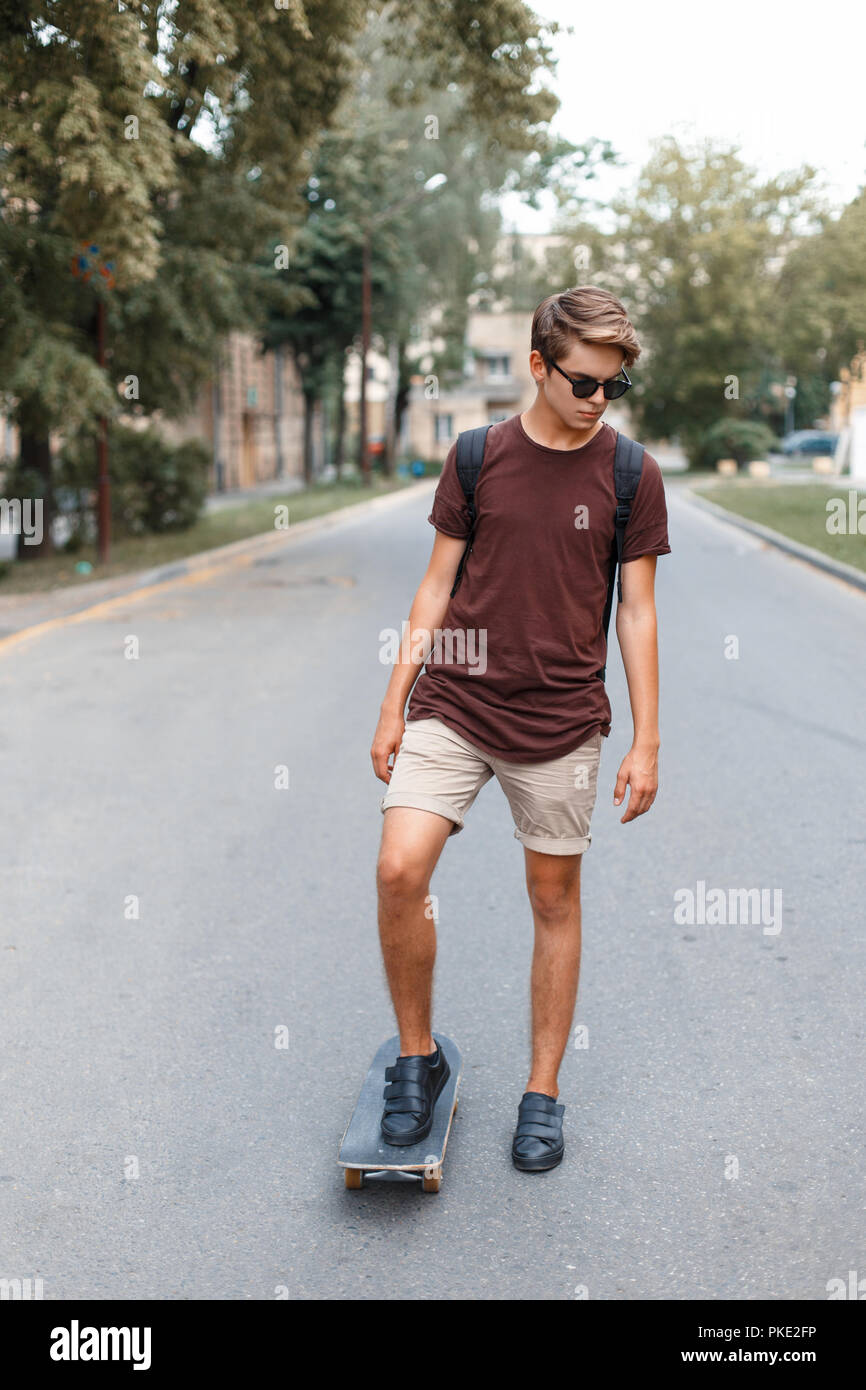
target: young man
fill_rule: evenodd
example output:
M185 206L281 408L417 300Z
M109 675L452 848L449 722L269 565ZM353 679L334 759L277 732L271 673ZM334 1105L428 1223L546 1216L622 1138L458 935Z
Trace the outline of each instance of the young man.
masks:
M544 299L533 315L529 364L538 392L530 409L490 428L475 496L476 534L454 597L450 597L470 526L470 514L456 470L456 444L448 452L429 519L437 531L429 564L410 610L408 636L389 681L371 751L375 774L388 784L378 868L380 942L400 1034L401 1054L386 1092L381 1129L389 1144L413 1144L427 1135L448 1068L430 1033L436 931L426 909L430 879L447 838L459 832L481 786L495 776L508 799L523 850L535 935L531 980L532 1062L512 1147L513 1162L525 1172L554 1168L564 1154L557 1078L576 1003L580 957L580 865L589 843L601 744L610 731L610 707L601 673L607 657L603 623L616 509L613 467L616 431L601 419L609 398L641 350L621 301L602 289L579 287ZM617 773L613 804L621 805L630 787L622 824L649 810L658 789L658 667L654 583L656 556L669 552L664 488L658 463L646 452L625 535L616 631L624 662L634 727L633 742ZM416 684L425 657L442 631L464 635L456 655L439 641ZM406 721L403 708L414 685Z

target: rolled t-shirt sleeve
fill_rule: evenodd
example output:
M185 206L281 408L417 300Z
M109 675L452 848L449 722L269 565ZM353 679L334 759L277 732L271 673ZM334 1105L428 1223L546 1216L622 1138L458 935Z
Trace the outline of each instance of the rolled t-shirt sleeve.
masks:
M435 493L431 512L427 519L436 529L446 535L461 539L468 538L471 530L471 517L464 493L457 474L456 465L456 440L449 449Z
M662 473L657 461L645 451L640 479L625 532L622 559L624 563L645 555L670 553L666 502Z

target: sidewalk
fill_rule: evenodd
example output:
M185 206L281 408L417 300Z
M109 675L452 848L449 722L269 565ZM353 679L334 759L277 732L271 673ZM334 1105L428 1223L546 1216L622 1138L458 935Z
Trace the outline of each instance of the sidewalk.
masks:
M203 507L206 512L214 512L249 501L253 501L272 496L281 496L304 490L306 485L303 478L293 475L260 483L248 488L237 489L208 493Z
M306 485L302 477L290 476L282 479L266 481L247 488L208 493L205 499L203 509L204 514L217 512L252 501L265 499L271 496L285 496L303 490ZM0 561L15 559L17 539L13 534L0 531ZM61 533L60 542L65 537Z

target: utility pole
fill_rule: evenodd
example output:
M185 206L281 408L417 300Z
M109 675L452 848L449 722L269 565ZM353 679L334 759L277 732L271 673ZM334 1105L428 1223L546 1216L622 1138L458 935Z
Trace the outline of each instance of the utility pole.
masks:
M367 360L370 348L371 330L371 229L369 224L365 227L362 256L362 318L359 411L360 438L359 443L359 466L363 485L369 485L371 481L367 433Z
M399 379L400 355L398 338L393 334L389 344L389 384L386 411L386 439L383 465L386 476L392 476L394 469L396 446L396 416Z
M98 421L98 436L97 445L98 467L97 498L97 556L100 564L108 563L110 546L110 482L108 468L107 419L102 414ZM100 369L105 369L105 301L100 295L97 306L97 358Z
M276 477L282 479L285 471L282 439L284 408L283 377L283 352L282 345L278 343L273 352L274 374L275 435Z
M101 371L105 368L105 292L115 288L114 262L100 260L100 249L97 244L84 242L72 260L72 274L88 284L95 271L102 282L96 301L96 327L97 361ZM107 418L102 414L97 421L97 555L100 565L108 562L110 550L110 480L108 468Z
M786 434L794 431L794 404L797 392L797 377L789 374L786 380L785 394L786 398L785 419L785 428Z

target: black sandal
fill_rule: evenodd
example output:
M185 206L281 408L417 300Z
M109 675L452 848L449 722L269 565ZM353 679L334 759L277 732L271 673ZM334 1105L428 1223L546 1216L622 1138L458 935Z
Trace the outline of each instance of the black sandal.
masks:
M559 1165L564 1154L562 1122L565 1106L557 1103L547 1094L527 1091L520 1102L518 1113L518 1123L514 1134L512 1146L512 1158L515 1166L522 1171L544 1171Z
M381 1119L381 1132L387 1144L402 1146L413 1145L427 1136L432 1127L435 1104L450 1075L450 1069L441 1046L437 1046L437 1058L432 1062L422 1055L399 1056L394 1065L385 1070L386 1085L383 1094L386 1102Z

